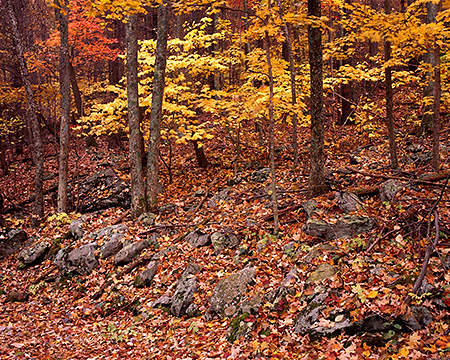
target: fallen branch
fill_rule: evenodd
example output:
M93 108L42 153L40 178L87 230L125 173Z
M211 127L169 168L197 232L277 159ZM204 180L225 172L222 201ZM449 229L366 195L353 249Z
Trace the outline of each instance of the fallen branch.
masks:
M289 207L279 211L278 216L280 217L298 209L302 207L302 205L298 204L296 204ZM263 220L268 221L272 220L274 216L273 214L269 214L262 217Z
M43 274L31 282L33 284L37 284L41 282L43 280L54 271L58 268L55 265L50 268Z
M184 223L185 224L158 224L138 234L139 235L147 235L155 231L163 229L181 227L185 227L192 226L192 224L188 224Z
M349 166L344 167L348 170L352 172L362 174L360 175L376 178L387 179L385 180L392 179L407 182L411 182L424 185L437 186L444 186L444 184L432 182L433 181L428 181L416 179L412 179L403 177L387 175L379 174L374 174L359 170Z
M213 180L208 188L205 193L205 194L198 205L197 205L195 209L191 211L191 214L194 214L198 212L198 211L201 207L205 201L208 196L210 191L215 184L217 180L217 175Z

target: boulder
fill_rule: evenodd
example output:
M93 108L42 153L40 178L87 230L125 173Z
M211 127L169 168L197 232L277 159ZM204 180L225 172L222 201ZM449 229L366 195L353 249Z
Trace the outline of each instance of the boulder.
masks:
M109 240L103 244L99 251L100 255L100 259L105 259L111 256L115 255L122 249L123 245L121 241L122 239L125 235L123 234L113 234Z
M301 204L306 214L307 219L309 219L313 216L316 211L317 207L318 204L316 200L312 199L309 199Z
M94 240L99 239L105 237L111 238L114 234L123 234L127 232L128 231L128 227L122 224L119 224L115 225L111 225L88 234L89 238Z
M155 223L156 218L156 214L149 212L150 213L145 213L140 215L138 219L142 226L146 226L149 227L154 225Z
M172 303L172 297L165 294L160 297L152 302L151 307L156 308L170 308Z
M223 189L218 193L213 196L208 202L208 207L213 208L217 208L217 204L221 201L226 201L228 198L229 190L227 189Z
M306 234L321 238L328 240L339 238L351 238L363 233L373 230L376 226L374 222L370 218L362 216L346 215L333 219L329 222L316 219L311 219L307 221L303 228L303 230Z
M50 246L44 242L40 242L32 246L21 251L18 256L18 260L23 262L26 265L33 265L37 264L42 261L47 253L48 249L49 251Z
M20 249L26 241L28 237L26 232L24 230L7 228L0 228L0 260L2 260L8 256L14 253Z
M240 243L240 242L236 235L231 232L231 229L225 228L224 230L220 232L216 232L211 235L211 242L214 249L216 255L220 254L220 252L227 248L232 249L232 248L236 248Z
M249 179L254 182L262 183L266 181L268 179L271 172L270 168L265 168L258 170L250 174Z
M217 315L220 317L231 317L237 313L239 304L242 300L243 295L248 291L248 286L255 284L256 268L245 268L237 272L224 279L220 280L214 289L212 295L209 300L210 306L207 312L207 317L211 317Z
M310 283L322 281L331 278L337 272L336 268L330 264L326 263L322 263L317 267L315 271L311 273L309 277L307 278L306 283Z
M317 326L316 324L318 321L322 311L326 308L326 304L324 302L330 294L329 290L326 290L321 288L319 292L318 290L315 294L311 295L307 306L301 310L295 322L294 331L299 333L303 335L308 334L313 328Z
M175 292L172 298L172 301L170 311L172 315L179 317L186 315L186 312L192 302L194 294L197 290L198 284L198 280L196 276L188 273L184 273L180 278L177 283Z
M380 189L380 195L382 202L395 202L395 200L396 194L403 190L404 186L403 185L400 181L393 179L389 179L383 183Z
M70 231L72 235L75 240L81 239L83 238L85 233L83 228L84 220L83 216L79 218L71 221L69 228Z
M81 182L78 191L78 195L80 203L79 210L82 213L86 213L113 207L117 207L130 208L130 195L128 186L117 174L112 168L106 168L93 174Z
M6 297L4 301L6 302L4 303L11 302L25 302L28 300L29 296L29 294L24 292L12 291Z
M427 308L423 306L411 306L409 310L406 314L401 315L399 318L400 321L408 330L417 331L422 329L429 325L433 320L433 316Z
M361 203L357 195L350 193L346 191L341 191L343 192L338 191L335 195L335 199L337 200L339 208L340 208L342 212L346 214L359 210L361 207Z
M99 264L96 257L95 258L94 252L98 247L96 243L90 243L79 247L70 252L65 260L65 269L69 272L85 275L90 274Z
M146 240L142 240L137 242L136 242L124 247L115 255L114 260L115 265L118 266L125 265L131 262L136 256L140 254L140 252L149 246L149 242Z
M209 234L205 234L199 231L194 231L190 233L185 237L185 241L189 243L192 247L196 248L204 246L211 244L211 237Z
M151 261L148 265L146 269L142 271L135 277L134 282L134 286L139 288L141 287L145 287L150 285L153 279L156 274L159 264L159 263L155 261Z

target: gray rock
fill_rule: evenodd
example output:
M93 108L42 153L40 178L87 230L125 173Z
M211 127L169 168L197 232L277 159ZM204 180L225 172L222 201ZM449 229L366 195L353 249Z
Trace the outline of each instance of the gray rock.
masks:
M213 233L211 236L211 242L214 249L216 255L220 254L220 252L227 248L230 249L236 248L240 243L240 242L236 235L234 235L231 231L231 229L224 229L224 231L218 232Z
M359 234L371 231L376 227L375 223L368 217L349 215L345 215L335 219L337 221L328 223L322 220L312 219L308 220L302 229L307 234L328 240L339 238L351 238L356 236Z
M306 214L307 218L308 219L310 219L312 217L316 210L318 204L316 200L312 199L306 201L301 204Z
M85 233L84 232L83 228L84 220L83 216L79 218L71 221L69 228L70 231L72 235L75 240L81 239L83 238Z
M361 207L361 203L357 195L344 191L342 192L338 191L335 195L336 200L338 201L338 205L342 212L346 214L359 210Z
M325 254L339 251L339 248L336 247L329 244L323 243L325 244L318 244L312 248L308 254L301 260L306 263L310 263L315 259L320 258L318 257L322 258L323 254Z
M66 254L67 256L65 249L60 249L57 253L54 259L54 263L61 272L65 272L66 270Z
M321 263L311 275L307 278L306 283L311 283L331 278L338 271L335 267L330 264L326 263Z
M247 313L243 313L238 315L232 319L230 323L230 327L227 332L226 335L227 340L232 343L242 337L247 338L251 335L253 331L256 327L256 319Z
M141 287L145 287L150 285L153 279L156 274L159 264L158 262L154 261L153 261L148 264L147 269L146 269L142 271L135 277L134 282L134 286L139 288Z
M26 265L32 265L37 264L43 260L46 254L50 247L49 245L44 242L40 242L28 248L23 250L19 253L18 257L19 261L21 261Z
M403 190L404 186L403 185L400 181L392 179L389 179L383 183L380 189L380 195L382 202L395 202L395 198L396 194Z
M172 301L172 297L167 295L163 295L151 303L151 307L156 308L162 307L166 308L171 307Z
M433 320L433 316L427 308L423 306L411 306L409 311L405 314L401 315L400 318L401 322L409 329L407 330L417 331L422 329L429 325Z
M186 236L185 239L192 247L196 248L204 246L211 244L211 237L209 234L205 234L199 231L193 231Z
M94 240L104 237L111 237L115 234L123 234L127 232L128 231L128 227L122 224L118 224L116 225L111 225L88 234L88 237Z
M173 245L169 247L156 253L152 258L152 260L156 261L161 259L166 256L178 250L178 246L177 245Z
M249 175L249 179L254 182L262 183L266 181L269 177L271 171L270 168L265 168L258 170Z
M164 204L159 207L158 210L160 214L169 214L175 212L177 206L176 205L172 203L167 203L169 204Z
M197 305L191 303L187 309L186 310L186 315L191 318L192 317L197 317L201 316L201 312Z
M295 243L292 241L283 246L283 253L289 256L294 256L295 252Z
M208 202L208 207L213 208L217 208L217 203L221 201L226 201L228 198L229 191L228 189L224 189L219 192L219 193L214 195Z
M90 274L99 264L94 254L94 252L98 247L96 243L92 243L83 245L75 249L68 254L65 263L65 267L68 272L73 272L78 274L85 275Z
M172 302L170 310L171 314L177 317L180 317L186 314L187 309L188 309L192 302L194 294L197 291L198 283L197 277L193 275L188 272L184 272L180 278L177 283L175 292L172 298Z
M122 249L115 255L114 260L115 265L118 266L125 265L131 262L136 256L140 254L140 252L149 246L149 242L146 240L142 240L131 244L127 246Z
M105 259L111 256L115 255L122 249L123 245L121 241L122 239L125 235L123 234L113 234L109 240L103 244L99 251L100 255L100 259Z
M288 273L279 286L273 290L265 294L264 296L267 301L273 304L275 310L282 299L283 301L286 295L292 295L295 293L295 289L293 287L296 282L296 278L298 273L298 269L294 266Z
M122 180L112 168L106 168L90 176L81 182L78 191L78 195L80 202L80 206L79 208L81 213L86 213L113 207L118 207L129 208L131 199L128 185Z
M216 315L221 317L232 316L238 311L237 305L242 301L243 294L247 292L249 285L253 285L255 280L256 272L256 268L245 268L237 272L224 279L220 280L214 289L212 295L209 300L210 306L207 312L207 318Z
M156 214L152 213L144 213L139 216L138 221L144 226L145 226L149 227L154 225L155 223L156 218Z
M301 310L295 322L294 331L302 334L306 334L310 332L314 327L317 327L316 322L318 321L322 311L326 306L324 302L331 292L326 291L324 292L313 295L307 306Z
M7 228L0 228L0 260L4 260L3 259L19 250L26 241L28 237L26 232L24 230Z

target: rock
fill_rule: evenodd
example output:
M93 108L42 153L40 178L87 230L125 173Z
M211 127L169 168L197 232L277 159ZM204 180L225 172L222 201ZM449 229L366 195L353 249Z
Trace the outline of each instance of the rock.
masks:
M159 260L164 257L167 256L172 253L177 251L178 249L177 245L173 245L169 247L156 253L152 258L152 260L156 261Z
M304 335L310 332L312 328L316 327L316 322L318 321L321 314L322 310L326 308L324 301L326 300L330 293L327 289L326 291L312 295L312 296L306 307L301 310L295 322L294 331Z
M390 330L392 326L386 319L377 314L372 314L363 319L358 321L349 329L348 334L356 334L361 332L376 333L384 333Z
M194 294L197 290L198 282L197 277L193 275L186 271L180 278L177 283L175 292L172 298L172 302L170 310L171 314L177 317L180 317L186 314L187 309L188 309L192 302Z
M204 246L211 244L211 237L209 234L205 234L199 231L193 231L186 236L185 239L192 247L196 248Z
M160 214L167 214L165 215L172 213L176 211L176 205L172 203L167 203L169 204L164 204L159 207L158 210Z
M301 204L306 214L307 218L308 219L310 219L312 217L316 210L318 204L316 200L312 199L306 201Z
M148 227L153 226L155 223L156 218L156 214L152 213L144 213L139 216L138 220L141 224L142 225Z
M359 234L371 231L376 227L375 223L368 217L349 215L345 215L335 219L332 219L336 221L328 223L322 220L315 219L311 219L307 221L302 230L307 234L328 240L339 238L351 238L356 236Z
M311 275L307 278L306 283L311 283L331 278L338 271L335 267L330 264L326 263L321 263L317 268Z
M6 297L4 301L5 303L10 302L25 302L28 300L29 296L29 294L24 292L12 291Z
M217 203L219 203L221 201L226 201L228 197L229 191L228 189L223 189L217 194L212 197L208 202L208 206L211 208L217 208Z
M75 249L68 254L65 263L65 267L68 272L73 272L78 274L85 275L90 274L99 264L94 254L94 252L98 247L96 243L92 243L83 245Z
M24 230L7 228L0 228L0 260L4 260L3 259L19 250L26 241L28 237L26 232Z
M153 301L151 305L153 308L164 307L166 308L171 306L172 301L172 297L167 295L163 295L157 299L154 301Z
M81 182L78 190L78 194L80 202L80 206L79 208L81 213L86 213L113 207L117 207L130 208L130 195L128 186L117 174L112 168L106 168L90 176Z
M147 269L146 269L142 271L135 277L134 282L134 286L139 288L141 287L145 287L150 285L153 279L156 274L159 264L158 262L154 261L153 261L148 264Z
M261 227L261 225L256 221L252 219L248 218L245 221L245 226L249 228L252 228L257 229Z
M191 318L192 317L197 317L201 316L201 312L197 305L191 303L187 309L186 310L186 315Z
M400 181L392 179L389 179L383 183L380 189L380 195L382 202L395 202L395 198L396 194L403 190L404 186L403 185Z
M256 326L256 319L248 313L243 313L233 318L230 323L230 327L227 332L226 335L227 340L232 343L242 337L246 338L250 336Z
M216 315L221 317L232 316L237 312L237 306L242 300L243 294L247 292L248 285L254 285L256 273L256 268L245 268L237 272L224 279L220 280L214 289L212 295L209 300L210 306L207 312L207 318Z
M321 258L322 258L324 253L325 254L331 252L336 252L340 249L336 247L329 244L323 243L325 244L318 244L312 248L308 254L301 260L306 263L311 263L314 259Z
M44 242L40 242L29 248L25 249L20 252L18 256L18 260L23 262L26 265L33 265L37 264L42 261L47 253L48 249L49 251L50 246Z
M142 240L137 242L136 242L129 245L125 247L116 254L114 258L114 262L116 266L126 265L127 264L131 262L136 256L140 254L140 252L149 246L149 242L146 240Z
M125 235L123 234L113 234L110 240L103 244L99 251L100 255L100 259L105 259L111 256L115 255L122 249L123 245L121 241L122 239Z
M296 277L298 273L298 269L294 266L288 273L279 286L275 289L265 294L264 296L267 301L273 304L274 310L281 310L283 309L278 309L278 305L282 303L284 304L284 299L286 295L292 295L296 292L293 287L296 281Z
M295 252L295 243L292 241L283 246L283 253L289 256L294 256Z
M433 316L427 308L423 306L411 306L407 313L400 316L399 319L407 328L407 330L411 331L417 331L422 329L429 325L433 320Z
M270 168L265 168L258 170L250 174L249 179L254 182L262 183L266 181L268 179L271 172Z
M200 190L197 190L194 192L192 196L195 197L203 197L206 193L207 192L203 189L198 189Z
M111 225L88 234L87 236L92 239L95 240L105 237L109 237L110 238L115 234L123 234L127 232L128 231L128 227L122 224L118 224L116 225Z
M84 231L83 229L84 219L82 215L80 218L76 219L71 221L69 228L70 231L72 235L75 240L82 239L84 236Z
M361 208L361 203L357 195L345 191L341 192L340 191L336 192L335 197L338 203L339 208L341 209L343 213L347 214L358 210Z
M220 232L216 232L211 235L211 242L214 249L216 255L220 254L220 252L227 248L232 249L237 247L240 243L240 242L236 235L233 234L230 229L225 228L224 231Z
M66 254L67 256L65 249L60 249L57 253L54 260L54 263L61 272L65 272L66 270Z

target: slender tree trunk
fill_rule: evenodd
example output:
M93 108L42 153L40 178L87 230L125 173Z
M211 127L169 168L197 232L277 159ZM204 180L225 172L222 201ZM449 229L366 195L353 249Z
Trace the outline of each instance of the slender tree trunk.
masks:
M433 115L433 136L432 159L432 166L433 170L438 174L440 166L440 161L439 138L441 125L440 112L441 88L440 61L440 48L436 44L434 58L435 58L434 71L434 92Z
M59 149L59 169L58 186L57 209L57 213L67 212L67 188L68 170L69 136L70 106L70 81L69 58L69 46L68 23L68 4L67 0L62 0L64 3L58 0L55 0L56 11L59 22L60 32L60 45L59 74L61 101L61 109L60 132L59 136L60 140Z
M207 168L209 165L209 163L207 159L204 151L204 147L199 145L197 141L193 140L192 142L193 144L197 162L198 166L202 168Z
M150 117L150 134L148 150L147 190L147 200L151 209L155 208L157 204L157 198L159 186L159 159L160 133L162 113L162 108L165 83L165 75L166 63L168 8L164 0L158 9L158 20L157 41L155 57L155 63L151 110Z
M291 88L292 104L295 106L297 103L295 80L296 72L294 64L294 60L290 34L289 30L288 25L284 19L282 11L282 7L281 0L277 0L277 5L279 8L280 17L283 22L284 31L285 35L285 41L289 63L290 76L291 82ZM298 123L297 114L294 112L292 120L293 130L292 138L293 154L294 165L296 168L299 164L298 159Z
M43 149L40 126L37 116L35 101L25 57L25 53L21 37L18 26L16 14L14 12L12 4L12 0L5 0L8 15L11 25L12 34L15 45L16 54L20 66L22 81L25 87L28 110L27 111L29 119L28 124L30 133L32 137L30 145L33 159L36 167L35 176L35 194L32 224L37 227L44 215L43 184L44 163L43 162Z
M84 116L82 100L81 95L81 93L79 89L77 80L75 70L71 62L69 60L69 65L70 83L72 87L72 92L74 96L76 106L77 110L78 118L82 116Z
M395 136L395 132L393 118L393 101L392 78L392 70L390 66L385 67L385 87L386 109L387 126L389 143L391 168L396 169L398 168L397 152L396 147ZM385 61L388 62L391 57L391 44L389 40L385 40ZM391 0L385 0L385 13L390 15L391 11Z
M138 90L138 50L137 27L137 14L129 15L126 31L126 66L127 88L128 117L129 129L129 148L131 183L131 213L133 218L136 218L147 210L143 165L143 138L140 126L141 120L139 109Z
M311 119L310 172L308 186L308 197L314 197L326 191L324 183L324 121L323 98L323 67L322 44L322 34L320 26L314 25L308 25L309 63L310 63L311 91L310 99ZM312 19L318 21L321 16L321 0L308 0L308 16Z

